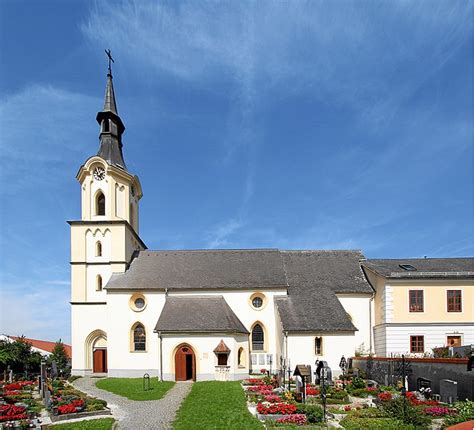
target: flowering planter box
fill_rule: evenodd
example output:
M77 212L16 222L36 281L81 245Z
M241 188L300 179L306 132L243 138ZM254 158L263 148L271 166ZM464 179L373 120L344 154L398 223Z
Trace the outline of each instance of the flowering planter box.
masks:
M50 417L52 422L64 421L66 420L82 418L86 417L99 416L104 416L111 415L111 413L110 409L106 408L104 410L92 411L79 412L75 413L58 415L51 415Z

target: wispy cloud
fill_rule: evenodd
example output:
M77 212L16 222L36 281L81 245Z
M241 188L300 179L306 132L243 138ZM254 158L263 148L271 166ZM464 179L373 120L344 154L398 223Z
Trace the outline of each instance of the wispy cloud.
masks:
M145 0L127 0L110 7L104 3L98 3L82 26L82 31L91 42L112 47L124 67L134 68L150 82L166 76L215 93L225 87L232 105L228 117L228 130L221 139L224 149L223 164L242 153L246 156L245 171L240 202L236 202L234 214L211 229L217 232L213 246L222 242L220 231L226 225L231 233L235 230L236 220L248 226L247 214L249 202L254 197L258 155L266 134L255 118L297 95L311 94L311 98L319 103L351 110L359 128L370 134L377 134L397 118L412 122L412 128L432 129L436 125L436 118L425 119L431 114L423 110L402 112L407 102L426 81L444 65L471 36L472 3L461 1L438 1L435 8L431 1L405 2L365 2L291 1L188 2L174 3ZM401 145L411 146L412 142L408 138L380 156L369 154L366 168L377 163L388 165L399 157ZM342 191L349 197L354 197L369 184L374 184L374 175L367 175L361 163L356 163L360 180ZM366 150L363 140L344 155L359 160ZM471 124L464 130L473 131Z
M244 226L244 221L237 219L231 219L227 221L218 225L212 229L207 233L208 240L207 247L212 249L217 248L227 247L229 244L229 237L236 233L240 229Z
M70 177L69 167L77 168L77 161L89 153L88 142L95 136L88 131L97 132L92 128L85 127L85 124L91 124L90 113L95 111L100 104L99 99L50 86L31 85L18 92L6 97L0 101L0 150L2 154L0 162L0 172L2 181L7 181L11 177L15 177L15 181L9 181L9 187L2 187L0 193L7 194L14 194L25 188L37 187L41 184L51 187L62 186ZM65 180L51 181L51 176L61 177ZM43 169L36 169L40 164Z
M0 333L12 335L24 335L28 337L54 341L60 338L66 342L70 342L70 312L68 304L70 293L69 288L57 288L41 282L20 282L16 284L3 284L0 290L1 301L3 305L0 317Z

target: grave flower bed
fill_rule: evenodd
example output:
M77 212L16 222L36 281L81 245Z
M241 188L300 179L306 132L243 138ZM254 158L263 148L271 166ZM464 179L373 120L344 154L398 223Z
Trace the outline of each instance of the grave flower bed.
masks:
M445 407L435 406L431 406L424 409L424 413L428 415L430 415L434 417L441 417L449 415L453 415L457 414L457 411L451 408Z
M383 402L392 400L392 394L389 392L383 392L378 394L378 399Z
M17 406L9 404L0 406L0 422L18 420L20 420L28 418L27 411L26 407L22 406Z
M263 378L250 378L242 381L242 385L265 385L265 382Z
M278 403L283 402L283 400L280 396L273 394L265 396L264 400L267 402L272 403Z
M54 415L59 415L72 414L82 412L91 412L103 410L106 408L107 402L102 400L90 397L70 386L65 385L63 381L55 381L52 385L53 391L51 409Z
M288 424L305 425L307 422L307 418L305 414L295 414L284 417L283 417L276 420L277 423L284 424Z
M294 404L280 403L257 403L257 413L264 415L290 415L296 412L297 408Z

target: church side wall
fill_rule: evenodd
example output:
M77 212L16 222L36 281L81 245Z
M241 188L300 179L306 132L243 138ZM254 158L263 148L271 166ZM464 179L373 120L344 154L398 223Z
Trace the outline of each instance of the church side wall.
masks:
M316 359L327 361L330 368L332 369L333 375L340 375L339 363L343 354L347 358L354 355L356 344L356 338L354 334L348 332L346 333L330 333L298 334L288 333L288 353L292 371L297 364L311 365L312 371L314 371ZM317 356L315 353L315 336L323 336L323 354Z
M163 361L163 379L175 381L175 353L178 347L183 344L189 345L194 351L196 363L196 381L209 380L215 380L216 376L217 356L213 351L222 339L231 351L228 357L229 375L229 380L238 380L248 377L248 359L242 367L238 367L238 351L240 347L244 348L244 351L248 351L248 345L247 336L240 334L230 335L225 335L216 333L207 335L197 334L175 334L163 335L162 351Z
M158 376L159 364L159 348L158 335L153 332L158 318L163 308L165 301L165 296L163 292L145 292L146 307L141 311L134 311L130 306L130 302L133 292L108 292L107 322L108 330L108 358L109 376L116 377L141 377L144 373L148 373L152 376ZM139 322L144 326L146 331L146 351L133 351L133 325Z

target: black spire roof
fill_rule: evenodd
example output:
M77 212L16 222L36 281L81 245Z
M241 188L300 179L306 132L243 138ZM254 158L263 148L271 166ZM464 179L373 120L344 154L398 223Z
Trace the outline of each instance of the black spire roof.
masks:
M123 158L122 147L122 135L125 130L124 124L118 114L113 85L113 78L110 69L107 75L107 79L103 110L98 113L96 118L101 127L100 132L100 143L99 150L97 155L106 160L109 164L126 170L126 166Z

